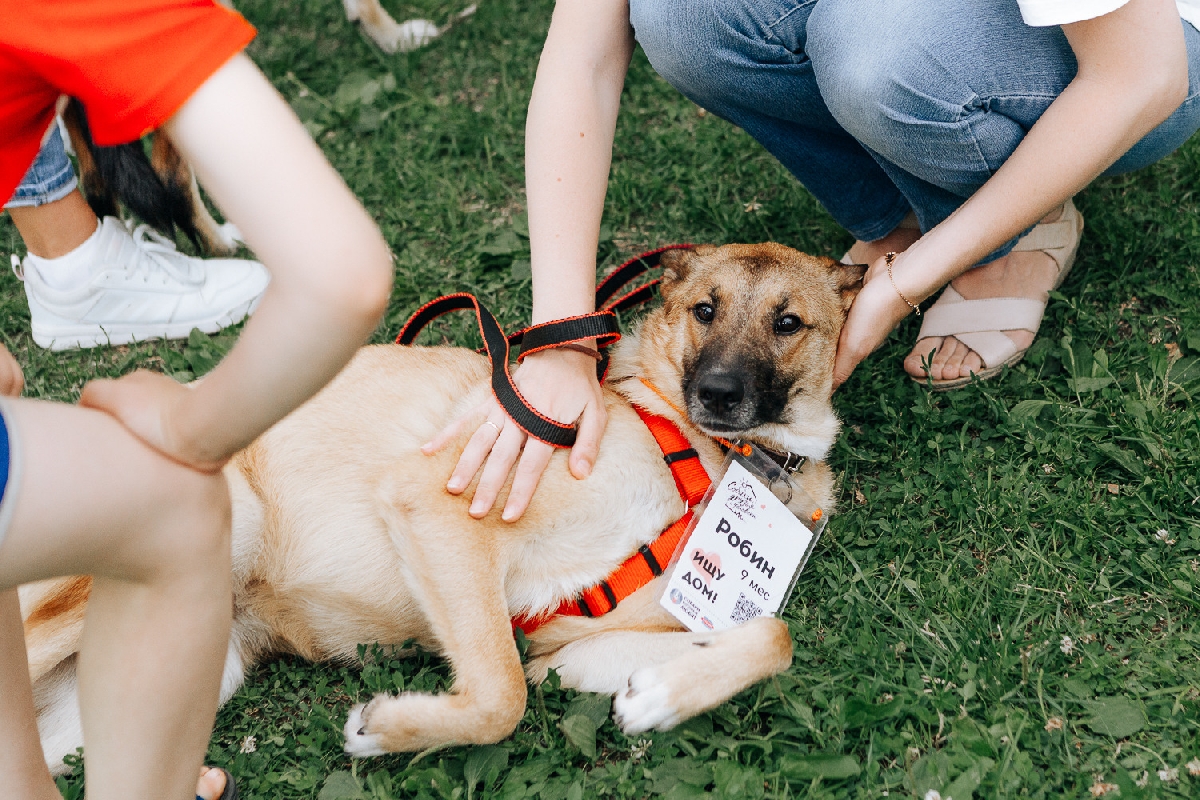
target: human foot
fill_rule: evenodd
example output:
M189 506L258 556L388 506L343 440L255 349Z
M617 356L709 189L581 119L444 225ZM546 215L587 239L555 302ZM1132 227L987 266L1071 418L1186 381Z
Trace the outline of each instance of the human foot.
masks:
M197 800L234 800L237 796L237 791L228 772L220 768L202 767L196 790Z
M1035 337L1049 291L1060 285L1071 265L1083 226L1083 219L1070 201L1049 215L1005 257L969 271L954 280L936 303L927 311L921 337L903 363L906 372L921 383L931 379L936 388L951 388L969 383L973 374L983 379L1020 360ZM965 301L971 304L957 307Z

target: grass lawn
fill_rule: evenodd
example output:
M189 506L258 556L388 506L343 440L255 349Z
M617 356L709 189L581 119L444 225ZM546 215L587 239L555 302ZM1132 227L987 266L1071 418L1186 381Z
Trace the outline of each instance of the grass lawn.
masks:
M608 720L609 700L545 685L531 690L527 715L514 736L499 745L353 762L342 754L340 729L350 704L377 691L437 689L448 680L445 664L433 657L332 666L282 659L259 666L218 718L209 760L232 769L246 798L430 798L739 797L944 797L1090 797L1111 782L1124 798L1200 795L1200 706L1200 636L1197 625L1200 554L1200 422L1192 396L1200 389L1200 197L1200 140L1131 177L1102 180L1076 199L1088 222L1077 268L1051 303L1042 334L1024 362L997 380L948 394L932 395L903 376L899 364L919 325L911 317L834 398L847 427L831 458L841 480L840 511L831 521L785 615L793 631L796 661L787 673L672 731L629 740ZM473 290L511 327L525 321L531 297L522 174L524 112L552 3L483 0L475 17L420 53L387 57L347 23L336 0L238 3L260 32L249 52L285 95L381 227L397 258L395 296L376 340L387 341L417 305L447 291ZM639 52L625 90L600 253L604 268L658 243L777 240L817 254L840 255L850 240L801 187L744 133L693 106L655 75ZM20 283L4 276L4 339L25 366L29 396L74 400L86 379L143 366L188 378L206 372L231 344L232 335L59 355L32 346ZM459 2L418 0L418 5L387 3L397 16L447 18ZM24 253L6 216L0 220L0 251ZM443 328L449 340L468 342L464 319ZM68 800L83 793L77 774L62 783Z

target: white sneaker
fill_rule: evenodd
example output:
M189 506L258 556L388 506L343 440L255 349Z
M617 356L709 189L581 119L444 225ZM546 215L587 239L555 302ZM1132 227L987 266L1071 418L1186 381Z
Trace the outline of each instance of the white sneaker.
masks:
M55 261L28 254L19 269L14 262L14 271L24 283L30 310L33 340L40 346L55 350L123 344L161 338L186 338L194 327L208 334L238 322L254 310L269 281L269 274L259 262L242 259L199 259L180 254L173 243L144 224L130 232L117 218L105 217L94 236L63 259L87 258L86 278L66 289L50 283L45 276L55 270Z

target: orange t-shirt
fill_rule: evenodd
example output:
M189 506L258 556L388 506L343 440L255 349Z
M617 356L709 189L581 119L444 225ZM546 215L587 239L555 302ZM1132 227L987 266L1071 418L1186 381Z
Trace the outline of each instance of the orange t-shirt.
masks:
M252 41L256 31L241 15L210 0L0 0L0 142L0 203L9 198L35 158L43 136L54 117L56 100L62 93L78 98L85 107L94 141L103 146L132 141L165 123L215 71Z

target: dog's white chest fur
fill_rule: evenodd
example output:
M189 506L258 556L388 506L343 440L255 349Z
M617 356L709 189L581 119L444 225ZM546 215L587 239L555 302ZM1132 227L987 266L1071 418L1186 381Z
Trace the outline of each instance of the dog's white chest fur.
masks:
M506 571L505 590L513 614L555 608L560 601L607 578L615 568L642 545L652 541L669 525L685 513L687 506L672 484L659 450L630 446L622 452L603 452L591 476L566 497L543 496L547 504L569 504L558 510L553 521L519 543ZM643 426L638 418L610 420L610 426ZM613 442L637 438L637 430L629 430L626 435L609 437ZM612 494L621 498L613 503ZM582 485L594 481L593 487Z

